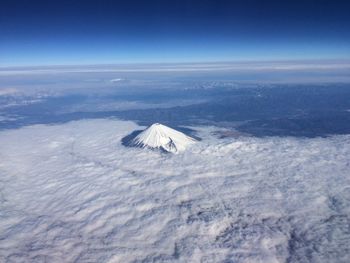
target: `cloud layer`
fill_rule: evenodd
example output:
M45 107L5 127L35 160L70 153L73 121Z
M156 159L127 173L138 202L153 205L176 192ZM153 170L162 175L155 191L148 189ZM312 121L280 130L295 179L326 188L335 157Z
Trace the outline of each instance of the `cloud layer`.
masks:
M0 200L0 262L123 262L218 262L228 260L236 262L316 262L346 262L350 254L349 245L350 183L350 136L337 136L326 138L305 139L272 137L268 138L256 138L246 137L218 139L213 135L216 127L196 127L202 139L180 155L163 154L149 150L123 147L120 143L121 138L140 127L133 123L113 120L83 120L60 125L49 126L39 125L0 132L0 173L1 177Z

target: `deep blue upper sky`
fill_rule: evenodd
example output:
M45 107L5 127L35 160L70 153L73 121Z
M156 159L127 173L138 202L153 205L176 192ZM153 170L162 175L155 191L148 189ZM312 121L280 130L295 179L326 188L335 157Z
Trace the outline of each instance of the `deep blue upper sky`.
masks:
M0 7L0 66L25 65L118 63L153 62L225 61L246 60L308 59L350 59L350 1L312 0L277 1L247 0L228 1L218 0L129 0L125 1L89 0L54 1L22 0L2 0Z

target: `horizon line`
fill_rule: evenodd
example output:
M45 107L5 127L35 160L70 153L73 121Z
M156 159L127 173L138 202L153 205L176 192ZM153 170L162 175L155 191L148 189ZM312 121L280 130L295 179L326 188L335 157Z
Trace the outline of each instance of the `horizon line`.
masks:
M50 68L76 67L92 67L125 66L151 66L174 65L200 65L206 64L211 65L220 64L259 63L302 63L300 62L307 63L318 62L329 63L333 62L344 63L350 63L350 58L330 58L300 59L252 59L230 60L216 60L200 61L196 60L192 61L172 62L126 62L104 63L68 63L60 64L62 63L54 64L34 64L12 65L0 65L0 70L15 69L22 69L29 68L33 69Z

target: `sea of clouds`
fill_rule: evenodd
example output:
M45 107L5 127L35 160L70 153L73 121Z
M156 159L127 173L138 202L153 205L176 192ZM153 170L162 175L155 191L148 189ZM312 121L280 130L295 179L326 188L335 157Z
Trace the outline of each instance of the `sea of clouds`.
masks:
M142 128L132 122L102 119L77 121L58 125L38 125L0 132L0 262L348 262L350 254L350 135L309 139L286 137L270 137L264 138L244 137L219 139L214 135L218 128L212 127L194 127L202 139L181 154L166 154L150 150L123 147L120 142L121 138L133 131Z

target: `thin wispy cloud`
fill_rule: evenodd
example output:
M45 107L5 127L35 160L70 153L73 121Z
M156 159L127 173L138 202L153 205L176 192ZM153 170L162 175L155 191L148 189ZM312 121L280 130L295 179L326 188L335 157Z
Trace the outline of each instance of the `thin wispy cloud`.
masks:
M51 74L74 73L124 73L161 72L183 72L230 71L236 72L245 71L285 71L324 70L350 70L350 61L346 60L311 60L309 61L256 61L236 62L214 63L186 63L156 64L133 64L115 65L65 66L54 66L32 67L14 67L0 68L0 76L22 75L33 74ZM118 78L110 81L115 82L122 80L123 79Z

